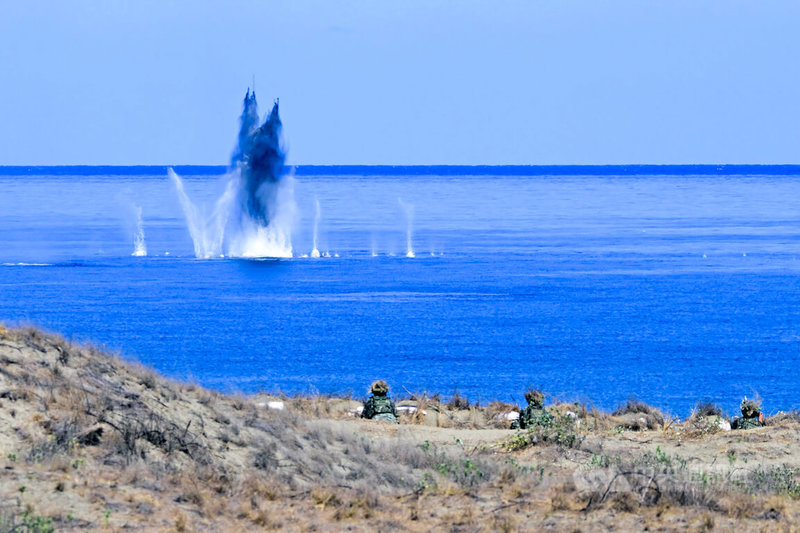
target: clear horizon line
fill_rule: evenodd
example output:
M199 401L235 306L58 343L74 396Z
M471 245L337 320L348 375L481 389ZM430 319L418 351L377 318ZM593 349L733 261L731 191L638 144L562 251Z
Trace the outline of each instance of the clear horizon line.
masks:
M760 164L672 164L540 165L392 165L320 164L286 165L296 175L426 175L543 176L550 175L708 175L751 175L756 174L779 175L800 175L800 164ZM174 168L176 172L188 175L220 175L229 171L229 165L0 165L0 175L157 175L166 174L168 168Z
M743 167L762 166L800 166L800 162L796 163L579 163L575 164L567 163L484 163L466 164L454 163L382 164L360 163L302 163L286 165L288 167L467 167L606 167L661 167L682 166L686 167L733 166ZM177 163L129 164L93 164L71 163L69 164L0 164L0 168L51 168L74 167L106 167L113 168L140 167L144 168L153 167L230 167L225 164Z

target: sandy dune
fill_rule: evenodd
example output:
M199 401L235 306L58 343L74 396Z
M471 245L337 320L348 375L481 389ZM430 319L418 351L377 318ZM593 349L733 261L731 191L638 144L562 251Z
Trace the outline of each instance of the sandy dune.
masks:
M399 402L414 407L395 425L359 419L358 400L326 397L226 396L194 385L166 380L152 371L87 346L77 346L34 329L0 330L0 498L0 532L65 530L240 531L244 530L321 531L361 530L382 531L551 531L686 530L792 531L800 527L800 487L796 473L800 467L800 423L794 413L773 417L766 428L734 432L720 430L717 417L670 420L652 408L613 416L573 404L548 406L556 418L555 426L525 431L506 430L508 405L471 406L465 401L445 403L422 395Z

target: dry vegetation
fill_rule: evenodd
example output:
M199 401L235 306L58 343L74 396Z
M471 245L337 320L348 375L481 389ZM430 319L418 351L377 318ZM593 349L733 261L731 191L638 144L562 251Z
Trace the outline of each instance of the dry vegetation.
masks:
M556 420L552 427L510 432L505 415L515 407L498 402L479 407L458 396L445 403L435 396L418 394L397 403L403 408L401 426L361 420L352 414L361 402L349 398L223 395L194 385L169 381L151 371L88 346L77 346L35 329L0 330L0 531L114 531L133 528L160 531L315 531L367 530L380 531L508 531L689 530L792 531L800 527L799 414L790 412L769 419L767 428L737 432L723 431L715 406L701 406L683 423L633 400L610 415L575 404L548 406Z

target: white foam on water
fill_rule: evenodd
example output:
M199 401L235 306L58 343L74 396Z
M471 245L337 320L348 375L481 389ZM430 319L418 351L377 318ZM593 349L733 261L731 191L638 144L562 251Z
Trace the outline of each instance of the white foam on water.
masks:
M240 233L234 236L231 241L229 255L233 257L246 258L292 258L291 242L287 239L287 235L270 227L259 226L254 224L250 227L242 229Z
M263 226L244 212L239 212L239 223L235 230L231 232L229 240L229 256L245 258L292 258L292 251L291 232L296 216L296 206L294 198L294 182L292 177L286 177L277 186L273 200L272 218L267 226Z

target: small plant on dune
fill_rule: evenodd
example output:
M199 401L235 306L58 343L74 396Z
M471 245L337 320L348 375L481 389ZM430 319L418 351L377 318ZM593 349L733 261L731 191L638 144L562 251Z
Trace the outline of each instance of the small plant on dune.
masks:
M410 418L410 422L416 424L420 424L424 423L425 419L425 414L428 408L428 399L424 396L417 401L416 410L411 414Z
M727 418L722 409L714 403L708 402L698 402L693 409L691 414L685 423L685 428L689 429L688 435L702 436L721 432Z
M683 457L677 454L670 456L658 446L654 453L645 452L637 462L641 465L646 467L650 467L654 466L659 468L666 473L674 473L679 470L685 472L687 461Z
M0 532L7 533L51 533L55 530L53 524L52 518L46 518L38 514L34 514L31 509L20 510L16 513L5 511L0 511Z
M276 468L278 464L278 461L276 455L277 445L274 443L262 443L252 457L252 465L261 470L268 470Z
M508 403L497 401L493 401L486 407L485 412L486 417L489 427L504 428L508 428L510 423L506 416L509 413L514 412L518 413L520 409L516 406Z
M590 466L598 468L608 468L613 465L619 464L621 462L621 458L618 456L613 457L603 454L593 453L589 463Z
M324 508L326 506L337 506L342 503L338 495L330 489L326 488L316 488L311 491L311 496L315 504Z
M718 406L711 402L698 402L695 406L690 417L707 417L711 416L720 417L724 416L723 410Z
M455 482L464 487L469 488L473 487L483 480L485 474L480 465L469 458L463 458L461 459L449 459L439 463L434 466L435 471L444 477L450 479Z
M483 483L491 480L499 471L500 465L493 461L487 461L478 456L471 456L474 451L466 453L446 453L426 441L416 449L422 450L423 454L414 466L418 468L426 468L455 483L465 489L471 489ZM434 480L430 472L424 472L423 481L417 484L417 490L423 490L438 486ZM463 444L456 438L456 443L463 448Z
M501 443L502 448L508 451L517 451L528 447L533 444L526 433L527 432L519 431L513 435L513 436L506 440Z
M519 431L509 439L501 443L501 447L508 451L517 451L534 445L555 445L564 449L578 448L585 439L576 432L576 421L574 417L568 414L560 414L555 416L550 424L538 425Z
M40 463L52 458L57 455L70 455L75 452L79 444L78 439L81 427L75 418L70 420L59 421L48 427L51 432L48 438L37 443L29 450L26 456L27 461L33 463Z
M470 404L469 400L465 397L461 396L458 391L455 391L451 399L447 402L446 407L455 410L467 410L470 408Z
M779 467L763 468L759 468L750 472L744 482L744 486L750 493L770 493L786 495L794 499L800 498L800 480L798 476L800 469L794 468L784 465Z
M154 372L150 372L144 371L140 377L140 384L141 384L148 389L156 389L156 377Z
M627 415L633 415L630 420L624 423L624 428L633 430L656 429L664 428L665 418L662 412L658 409L635 399L630 399L611 414L616 417L623 417Z

